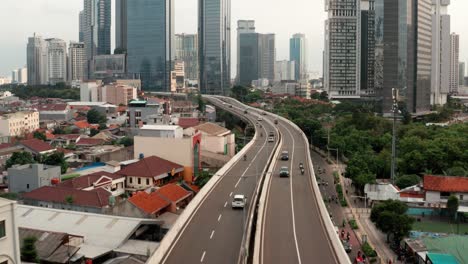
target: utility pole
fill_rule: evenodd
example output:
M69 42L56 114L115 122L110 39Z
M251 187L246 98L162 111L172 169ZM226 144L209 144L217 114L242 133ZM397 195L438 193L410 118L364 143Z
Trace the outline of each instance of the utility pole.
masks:
M397 115L399 111L398 108L398 96L399 96L397 88L392 88L392 97L393 103L392 107L393 117L393 121L392 142L392 150L391 171L391 178L392 184L395 184L396 172L396 125Z

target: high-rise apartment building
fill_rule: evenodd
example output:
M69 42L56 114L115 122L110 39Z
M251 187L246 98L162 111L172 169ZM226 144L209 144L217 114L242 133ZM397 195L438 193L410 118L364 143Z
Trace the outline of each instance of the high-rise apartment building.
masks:
M96 55L111 54L111 0L84 0L84 6L82 19L83 42L85 43L87 60L91 60Z
M16 69L14 70L12 70L11 79L11 83L17 83L18 81L18 70Z
M257 80L260 79L260 73L259 69L260 59L260 53L259 40L260 34L256 33L242 33L244 34L238 34L239 41L238 39L239 46L238 47L239 52L238 55L238 62L237 83L241 85L246 86L251 85L253 80Z
M359 20L360 4L360 0L330 0L326 2L326 10L328 13L328 18L325 24L325 54L324 63L327 67L324 72L324 86L330 98L359 98L360 94L360 31ZM301 76L301 72L297 72L301 70L300 61L296 63L296 78ZM296 49L301 45L292 45L291 52ZM291 56L290 60L297 60L297 56ZM293 38L290 42L295 43L294 39L302 39L300 38Z
M68 82L82 80L85 78L86 56L86 51L84 43L80 42L70 42L69 46L68 59Z
M375 24L375 0L361 0L360 7L360 43L361 47L360 74L360 97L371 97L375 96Z
M46 40L48 47L48 65L49 83L53 85L58 83L67 81L67 55L66 42L60 39L52 38Z
M285 60L281 61L276 61L275 66L275 81L277 82L286 81L290 81L295 80L295 61L292 61Z
M465 71L465 62L460 62L459 65L459 86L463 86L464 85Z
M260 79L268 79L270 83L273 83L275 75L276 50L275 45L275 34L259 34L259 60L260 58L259 69Z
M29 85L40 85L48 83L48 49L47 44L41 36L35 34L28 39L27 50L27 72L28 76L27 79Z
M170 83L171 63L174 59L174 0L140 0L126 6L127 10L126 14L127 20L127 66L128 73L133 74L139 74L141 78L143 89L146 90L169 91L170 87Z
M231 81L230 73L231 57L231 0L198 0L198 26L199 48L199 86L202 94L216 94L220 95L229 93Z
M242 34L251 33L255 33L255 21L253 20L238 20L237 25L237 75L239 75L240 69L240 52L241 54L240 47L241 43L240 42L240 35Z
M84 14L84 10L79 12L79 42L84 42L84 38L85 24Z
M28 79L27 70L27 68L25 67L21 68L20 67L17 71L17 83L20 84L26 84Z
M447 101L447 96L449 92L450 53L450 15L448 15L448 5L450 4L450 0L433 0L432 3L432 67L431 90L431 105L444 105Z
M458 93L459 83L459 35L455 33L451 33L450 50L450 61L449 82L449 92L453 94L457 94Z
M115 37L115 41L116 49L125 50L126 52L127 48L127 0L116 0L115 9L116 7L116 14Z
M305 80L308 78L307 73L307 43L306 38L304 34L294 34L290 40L290 61L295 61L295 78L297 81L301 80Z
M198 38L196 34L175 34L175 59L180 60L184 62L185 78L191 80L198 80Z

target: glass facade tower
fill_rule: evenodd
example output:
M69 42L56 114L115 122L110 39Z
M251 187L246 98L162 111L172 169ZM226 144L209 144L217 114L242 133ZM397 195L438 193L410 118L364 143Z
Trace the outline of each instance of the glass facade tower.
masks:
M199 69L199 87L202 94L225 95L229 93L231 79L230 75L231 59L231 0L199 0L198 5L198 13Z
M142 82L142 87L144 90L163 91L169 91L170 87L170 80L171 64L174 58L174 0L139 0L127 5L127 27L126 31L127 35L127 49L128 73L133 74L139 74Z

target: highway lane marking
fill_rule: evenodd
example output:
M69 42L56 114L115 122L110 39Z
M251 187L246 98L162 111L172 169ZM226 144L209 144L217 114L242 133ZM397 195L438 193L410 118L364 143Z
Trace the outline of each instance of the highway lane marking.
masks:
M233 193L233 192L232 191L229 195L231 198Z
M302 263L298 244L295 219L294 205L293 184L292 167L294 166L295 140L293 135L287 127L283 125L283 126L288 132L292 139L292 151L293 155L291 155L291 169L290 182L290 186L291 206L292 214L293 232L297 255L299 264L301 264Z
M212 230L210 237L210 241L213 237L215 232L215 230Z
M224 207L226 207L228 203L227 200L224 205Z
M200 262L203 262L206 252L207 251L203 251L203 253L201 257Z
M218 222L221 220L222 214L220 214L218 218Z

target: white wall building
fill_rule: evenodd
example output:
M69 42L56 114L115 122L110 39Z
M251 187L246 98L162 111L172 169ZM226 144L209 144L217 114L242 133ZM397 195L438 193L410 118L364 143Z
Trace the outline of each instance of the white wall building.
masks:
M281 60L283 61L276 61L275 66L275 81L279 82L285 80L295 80L295 61Z
M88 81L84 82L80 82L80 101L83 102L98 102L97 97L98 99L98 87L100 86L100 82L94 81Z
M49 83L53 85L60 82L67 82L67 55L66 42L60 39L53 38L51 39L46 39L48 46L48 65Z
M35 111L26 111L22 112L18 112L4 115L0 117L0 136L19 136L23 135L28 132L31 132L39 128L39 112Z
M444 105L447 101L447 95L449 91L450 58L450 44L451 40L450 35L450 17L447 10L451 0L432 0L432 58L431 101L431 105Z
M27 68L25 67L21 68L20 68L16 71L18 71L18 76L17 83L22 84L26 84L28 80L28 75Z
M20 254L20 245L16 215L17 206L16 202L0 198L0 263L5 264L17 264L21 263Z
M47 44L41 36L35 34L28 39L27 50L27 72L28 76L27 79L29 85L42 85L48 83L48 49Z
M449 91L451 93L458 93L459 83L459 35L454 33L452 33L450 37L451 37L450 44L450 60Z
M86 58L86 51L84 43L80 42L70 42L69 46L68 57L68 82L83 80L85 76Z
M152 137L167 138L171 138L182 139L184 134L183 132L183 128L179 126L169 125L144 125L141 129L140 127L139 135L142 136Z

